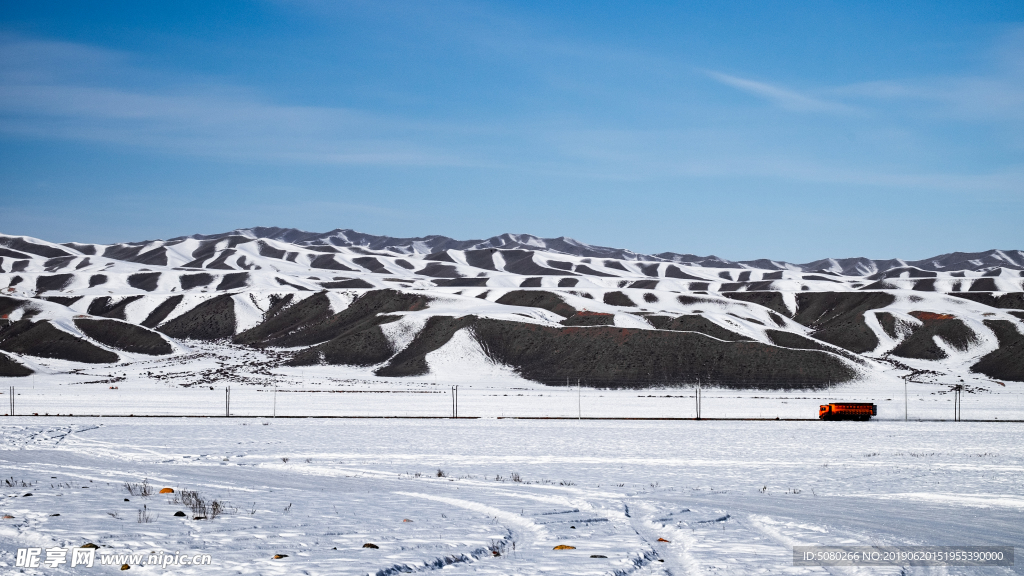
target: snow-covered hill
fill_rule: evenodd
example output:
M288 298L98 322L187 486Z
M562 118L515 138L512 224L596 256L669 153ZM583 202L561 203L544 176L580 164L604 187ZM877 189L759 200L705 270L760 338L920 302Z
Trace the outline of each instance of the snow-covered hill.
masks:
M389 238L338 229L324 234L277 228L251 228L226 233L122 244L52 243L29 237L0 235L0 375L14 377L49 368L44 359L101 364L187 354L189 340L226 341L277 351L278 364L357 366L378 377L395 378L432 373L439 353L459 347L457 356L469 371L481 363L505 367L530 380L555 384L579 377L592 385L637 386L710 382L725 386L774 388L822 386L830 382L869 379L894 370L917 374L971 375L1024 382L1024 251L1013 250L947 254L919 261L851 259L827 259L801 265L765 260L739 262L670 253L645 255L622 249L593 246L570 239L507 234L483 240L459 241L445 237Z

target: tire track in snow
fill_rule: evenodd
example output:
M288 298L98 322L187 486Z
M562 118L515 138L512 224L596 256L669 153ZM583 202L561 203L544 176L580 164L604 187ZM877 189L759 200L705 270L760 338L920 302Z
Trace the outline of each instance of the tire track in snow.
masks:
M536 541L545 540L553 540L550 532L543 526L536 523L525 517L474 501L413 492L394 491L394 494L430 500L482 513L500 519L504 522L518 527L526 533L533 533L533 545Z
M766 516L750 515L747 523L754 529L773 541L792 550L796 546L811 546L817 544L801 541L787 536L769 524L773 523L772 519ZM821 570L833 575L873 575L889 572L886 567L824 566ZM905 572L898 567L892 567L891 574L901 574ZM812 571L816 567L804 567Z
M517 542L516 536L522 536L532 535L532 537L519 539L520 544L526 544L533 548L538 547L543 540L552 540L551 535L547 528L519 515L474 501L414 492L396 491L392 493L414 498L419 498L442 503L484 514L498 519L504 523L504 527L507 533L506 541ZM438 558L433 562L427 562L427 569L444 568L449 564L461 563L479 559L482 552L478 550L470 553L470 558L454 562L446 562L447 558ZM520 545L515 552L521 552L524 546ZM508 526L515 526L517 531ZM382 571L378 574L388 574Z
M392 493L409 497L421 498L462 508L491 516L503 522L511 537L518 537L517 552L521 553L532 548L537 552L547 552L547 546L560 540L553 536L546 526L537 523L526 517L475 501L414 492L396 491ZM651 544L656 538L645 537L633 524L634 519L625 515L624 527L628 525L647 547L626 555L630 565L624 569L614 569L609 573L615 576L624 576L640 573L651 573L674 574L665 566L654 563L660 555ZM547 497L535 495L527 499L556 503L564 503L565 497ZM597 509L592 503L584 501L574 504L579 508ZM524 494L513 494L518 497L524 497Z
M6 426L0 427L4 444L10 448L23 448L30 445L50 447L57 447L70 437L74 438L77 433L99 428L99 426L76 425L61 425L53 427L43 426Z
M829 566L821 568L831 574L890 574L904 576L909 573L942 576L950 574L947 566L882 566L860 567L837 567ZM769 516L751 515L749 520L752 526L768 537L785 544L791 548L795 546L822 545L822 543L808 543L786 536L769 524L775 523ZM845 532L841 536L845 539L840 545L869 546L883 546L920 545L920 542L879 542L876 536ZM831 533L835 535L835 531L826 530L817 526L790 522L789 525L820 533ZM856 542L851 545L850 540Z
M166 449L162 451L146 448L140 445L128 445L123 443L82 438L72 433L73 441L64 445L70 449L83 449L91 451L95 455L100 455L124 460L142 456L151 456L161 459L166 459L169 453Z
M686 537L682 538L682 546L672 546L672 542L658 542L658 538L663 538L657 531L664 531L667 527L656 525L651 518L656 511L647 503L633 501L633 508L625 504L625 514L629 519L631 527L650 549L650 553L646 552L640 552L634 564L638 569L659 559L665 560L665 570L670 574L677 573L672 569L679 569L684 573L693 576L702 576L699 565L688 550L692 545L692 539ZM673 536L673 541L680 539L681 531L670 529ZM646 512L641 515L636 514L641 511Z

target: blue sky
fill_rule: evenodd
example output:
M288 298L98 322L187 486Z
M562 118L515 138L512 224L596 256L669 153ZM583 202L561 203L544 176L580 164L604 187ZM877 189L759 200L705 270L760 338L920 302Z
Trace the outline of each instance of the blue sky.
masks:
M340 228L397 236L441 234L467 240L509 232L562 236L649 253L671 251L742 259L764 257L802 262L824 257L920 258L946 252L1024 247L1024 2L1004 2L327 2L3 2L0 32L0 231L59 241L118 242L217 232L248 226L279 226L318 231Z

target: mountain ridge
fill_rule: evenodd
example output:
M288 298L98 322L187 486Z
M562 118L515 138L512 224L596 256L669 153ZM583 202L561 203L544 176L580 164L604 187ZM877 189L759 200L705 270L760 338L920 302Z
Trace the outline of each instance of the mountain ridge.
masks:
M259 226L216 234L117 244L53 243L27 236L0 236L0 376L22 377L36 370L63 372L80 365L146 361L152 356L187 356L195 340L275 349L261 372L278 364L346 366L366 378L420 377L446 361L472 372L500 365L529 380L557 385L574 376L600 386L643 386L713 381L722 386L781 388L830 386L832 382L886 378L912 370L946 377L1024 381L1024 366L1018 359L1024 338L1024 255L1017 251L945 254L922 261L850 259L825 259L799 266L770 260L731 262L719 258L665 253L655 256L587 244L571 239L515 234L461 241L442 236L395 238L342 230L319 233Z
M506 233L484 239L460 240L441 235L417 237L398 237L367 234L350 229L336 229L325 232L310 232L292 228L268 227L250 227L213 234L195 234L167 239L119 243L110 245L70 242L59 245L77 250L85 246L138 247L158 243L173 245L189 239L205 241L244 237L254 240L274 240L306 247L344 247L393 252L401 254L436 254L450 250L541 250L575 256L638 261L669 262L709 268L740 268L770 270L787 270L811 273L840 274L846 276L865 276L907 267L930 271L982 270L998 266L1016 270L1024 270L1024 251L993 249L981 252L952 252L917 260L891 259L871 259L863 257L839 258L825 258L802 264L764 258L760 259L733 261L712 255L704 256L671 252L644 254L627 249L592 245L568 237L544 238L528 234ZM0 244L15 250L26 241L24 237L0 235ZM108 250L115 259L119 250ZM21 242L11 242L11 238L20 238Z

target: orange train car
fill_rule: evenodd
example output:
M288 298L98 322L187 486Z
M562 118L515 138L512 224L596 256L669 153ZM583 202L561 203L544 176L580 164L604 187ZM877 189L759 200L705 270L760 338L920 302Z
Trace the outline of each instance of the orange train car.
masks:
M877 415L877 406L872 403L832 403L819 406L819 419L826 420L858 420L865 421Z

